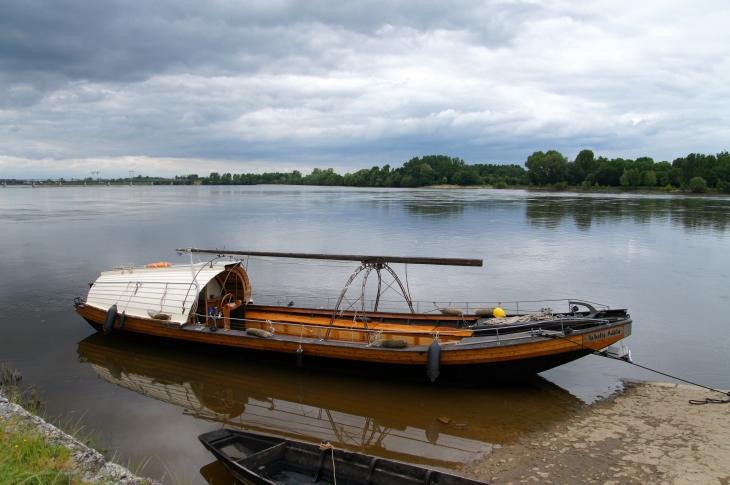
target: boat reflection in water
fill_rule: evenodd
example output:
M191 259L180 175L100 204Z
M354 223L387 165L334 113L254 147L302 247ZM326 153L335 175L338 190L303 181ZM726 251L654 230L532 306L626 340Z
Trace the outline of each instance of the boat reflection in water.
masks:
M268 433L313 442L328 440L336 447L417 464L456 469L463 463L477 459L491 451L493 445L512 441L521 433L538 430L566 417L571 410L582 404L575 396L540 378L489 389L445 388L369 379L242 361L234 358L187 352L143 342L94 334L78 344L79 359L90 363L99 376L109 382L146 396L179 406L185 415L234 428ZM450 419L447 425L437 419L444 417Z

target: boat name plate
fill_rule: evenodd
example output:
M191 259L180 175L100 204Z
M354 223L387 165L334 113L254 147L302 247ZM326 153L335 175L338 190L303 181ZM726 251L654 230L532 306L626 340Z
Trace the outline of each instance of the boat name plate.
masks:
M602 340L609 338L623 335L624 331L623 326L597 332L585 335L584 341L588 342L592 342Z
M180 329L181 327L182 326L178 323L163 322L162 325L163 328L176 329Z

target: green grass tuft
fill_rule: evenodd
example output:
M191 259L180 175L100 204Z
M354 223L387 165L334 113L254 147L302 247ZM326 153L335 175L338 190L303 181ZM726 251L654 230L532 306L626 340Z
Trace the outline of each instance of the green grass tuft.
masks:
M2 418L0 422L0 483L11 485L69 485L80 483L80 478L73 471L74 461L70 451L65 447L47 442L39 432L14 419Z

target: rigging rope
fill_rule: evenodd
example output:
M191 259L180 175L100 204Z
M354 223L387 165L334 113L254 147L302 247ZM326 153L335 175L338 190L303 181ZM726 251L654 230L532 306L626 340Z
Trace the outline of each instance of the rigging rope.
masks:
M592 354L614 360L618 360L655 373L677 380L718 393L725 395L730 397L730 391L724 391L713 388L684 379L644 366L622 358L615 357L596 351L591 348L586 346L581 343L575 342L564 336L556 335L546 335L552 338L560 338L586 349L591 350ZM702 400L688 400L689 404L696 405L709 404L713 403L720 404L730 403L730 399L724 400L708 398Z

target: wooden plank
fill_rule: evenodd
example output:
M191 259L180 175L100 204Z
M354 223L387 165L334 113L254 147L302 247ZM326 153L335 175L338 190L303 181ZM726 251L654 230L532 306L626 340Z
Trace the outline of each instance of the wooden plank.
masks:
M473 335L472 330L461 330L449 327L436 327L429 325L410 325L379 323L376 321L371 321L368 325L369 330L397 331L402 334L430 334L438 332L440 335L447 336L469 337ZM285 313L268 313L252 311L248 310L246 315L249 319L266 321L267 320L309 325L316 325L330 328L329 327L331 319L328 317L313 317L289 315ZM364 323L359 321L355 322L351 320L336 319L333 324L332 328L344 328L365 329ZM300 332L298 327L291 332L297 334ZM247 327L252 325L256 322L247 322Z
M474 315L470 316L466 314L464 317L452 315L447 315L439 313L427 314L422 313L388 312L367 312L367 315L372 315L368 318L378 319L380 318L389 319L419 321L446 321L461 322L465 320L469 322L479 319ZM268 306L262 305L248 305L248 311L263 311L279 313L293 313L323 316L330 318L334 310L328 309L315 309L296 307ZM361 316L360 312L346 311L341 315L348 317Z

